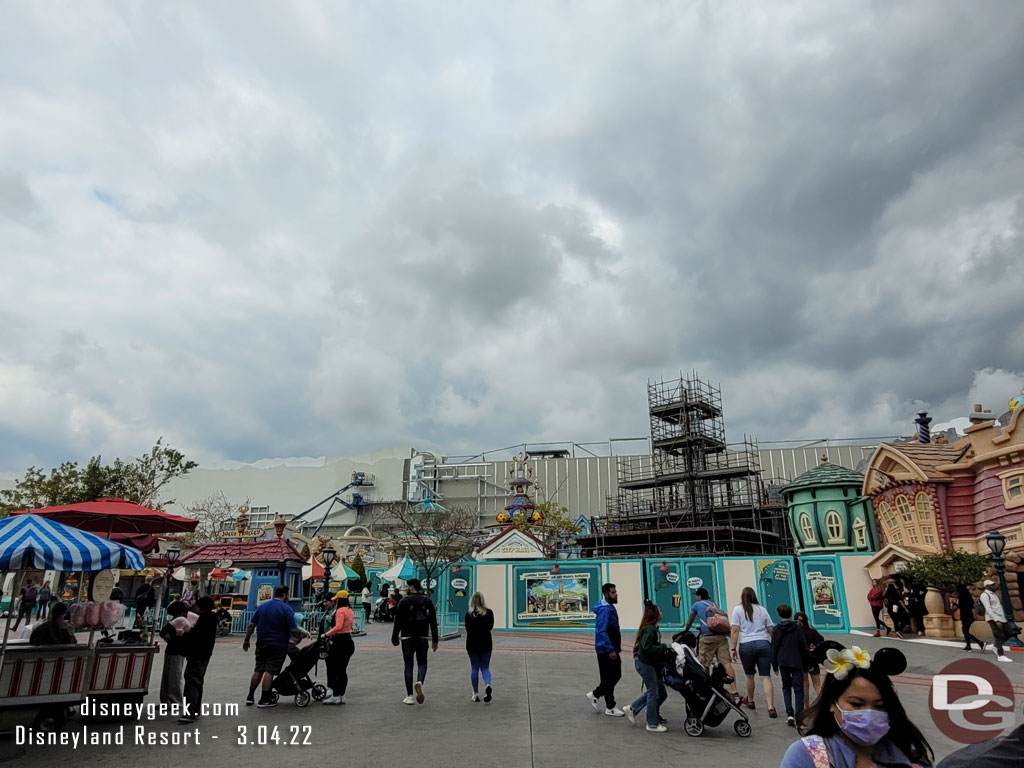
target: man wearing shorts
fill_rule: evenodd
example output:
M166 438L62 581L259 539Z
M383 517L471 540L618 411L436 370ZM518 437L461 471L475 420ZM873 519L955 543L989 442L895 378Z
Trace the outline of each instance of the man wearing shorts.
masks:
M256 686L261 685L261 697L256 706L263 708L277 705L271 690L272 680L281 670L285 660L290 637L301 639L305 634L297 625L294 612L287 603L289 592L286 586L279 586L275 591L274 598L259 606L248 626L242 645L243 651L248 652L251 636L255 630L257 637L255 652L255 667L245 705L253 705Z
M725 633L717 633L711 630L707 623L707 614L708 608L715 605L709 598L709 592L703 588L698 588L695 593L697 600L694 604L684 631L690 629L694 621L699 621L698 646L698 652L700 663L708 670L713 659L717 659L732 680L730 684L734 698L738 701L739 697L735 682L735 674L731 661L729 649L729 635Z

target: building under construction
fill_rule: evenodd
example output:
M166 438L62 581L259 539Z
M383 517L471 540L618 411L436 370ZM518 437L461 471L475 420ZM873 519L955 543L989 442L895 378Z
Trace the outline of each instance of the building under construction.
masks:
M580 540L585 554L608 557L642 554L677 555L720 555L785 554L790 548L781 498L766 487L761 478L756 441L748 438L737 444L726 444L720 389L694 376L648 384L652 455L619 457L617 493L608 497L606 518L597 521L592 533Z

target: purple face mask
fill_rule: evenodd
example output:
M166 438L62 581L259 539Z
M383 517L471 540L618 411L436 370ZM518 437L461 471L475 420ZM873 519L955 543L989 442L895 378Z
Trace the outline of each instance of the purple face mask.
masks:
M889 717L887 712L872 709L844 710L836 703L836 707L842 714L842 722L837 721L842 732L854 742L863 746L874 745L884 737L890 729Z

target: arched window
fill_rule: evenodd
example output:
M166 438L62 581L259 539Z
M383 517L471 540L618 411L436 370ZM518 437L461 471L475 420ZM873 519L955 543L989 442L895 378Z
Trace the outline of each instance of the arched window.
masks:
M932 521L932 506L931 501L927 493L923 492L919 492L915 498L915 505L919 521L924 522Z
M867 528L866 523L862 520L859 519L854 523L853 528L855 543L857 547L867 547Z
M883 526L887 534L896 527L896 518L891 506L884 501L879 503L878 508L878 512L883 524Z
M936 545L936 539L935 528L930 525L924 525L921 529L923 543L927 545Z
M906 495L901 494L895 497L895 501L896 507L904 522L909 523L913 523L913 515L911 509L909 500Z
M809 515L806 513L802 513L799 520L801 531L802 532L805 544L816 544L817 540L813 525Z
M825 519L825 526L830 543L841 542L844 540L844 535L842 518L838 511L831 509L826 512Z

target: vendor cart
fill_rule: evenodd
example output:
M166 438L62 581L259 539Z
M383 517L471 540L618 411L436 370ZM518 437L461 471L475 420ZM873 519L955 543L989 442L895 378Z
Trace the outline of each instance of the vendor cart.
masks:
M24 723L47 731L62 728L71 710L89 699L98 703L139 703L146 696L156 647L153 643L117 643L106 637L94 643L95 632L91 632L87 644L34 646L26 640L10 639L10 618L5 623L0 654L0 732ZM27 567L89 572L117 568L141 569L145 563L140 552L100 537L34 515L23 515L0 520L0 571L19 571L13 595L20 590L20 570Z

